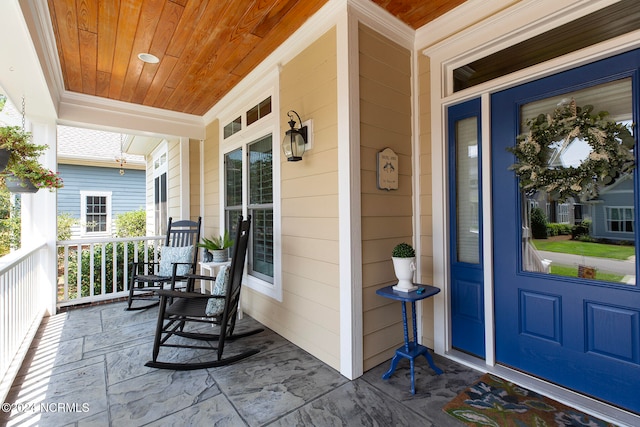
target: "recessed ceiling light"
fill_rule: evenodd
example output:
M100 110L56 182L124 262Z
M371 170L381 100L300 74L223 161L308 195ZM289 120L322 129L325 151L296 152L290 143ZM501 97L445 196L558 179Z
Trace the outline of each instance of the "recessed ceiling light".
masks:
M144 62L154 64L159 63L159 58L149 53L140 53L137 55L140 60Z

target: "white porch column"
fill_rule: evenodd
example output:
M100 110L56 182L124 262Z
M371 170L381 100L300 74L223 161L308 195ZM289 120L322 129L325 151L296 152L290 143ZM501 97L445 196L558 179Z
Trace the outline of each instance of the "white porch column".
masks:
M189 137L181 137L179 141L180 153L180 219L188 220L190 217L190 174Z
M359 100L358 41L358 23L356 18L347 11L338 20L337 35L338 137L339 202L340 300L340 373L351 380L363 375L363 330L362 307L362 265L360 183Z
M21 246L27 249L46 244L47 250L40 266L43 280L41 284L43 303L49 314L56 314L57 262L56 252L57 236L57 190L51 191L47 189L40 189L36 194L22 194L21 217ZM32 123L31 130L34 143L40 145L49 145L48 149L40 159L40 163L46 168L57 171L57 133L55 123Z

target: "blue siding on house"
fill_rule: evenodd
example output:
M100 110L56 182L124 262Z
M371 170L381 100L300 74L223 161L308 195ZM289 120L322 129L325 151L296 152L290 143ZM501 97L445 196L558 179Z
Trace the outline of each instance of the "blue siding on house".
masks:
M634 240L635 236L633 232L613 232L607 231L606 212L606 207L634 207L634 188L633 181L630 177L621 179L620 182L616 183L609 188L605 187L598 198L590 203L592 220L591 235L597 238L605 238L615 240ZM637 229L638 224L634 224L634 229Z
M146 198L145 170L126 170L124 175L119 175L119 169L113 168L58 164L58 170L65 186L58 191L58 213L68 213L77 218L81 216L80 210L81 206L80 191L112 191L112 218L121 213L145 208Z

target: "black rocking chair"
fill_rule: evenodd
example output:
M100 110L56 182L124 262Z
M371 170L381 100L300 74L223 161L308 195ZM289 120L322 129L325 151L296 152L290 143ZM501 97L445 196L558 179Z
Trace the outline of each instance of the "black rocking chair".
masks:
M200 239L201 223L201 217L196 221L182 220L173 222L169 217L166 239L164 245L161 249L160 262L151 262L137 261L132 263L130 271L128 305L126 310L142 310L159 304L159 299L156 294L157 290L162 289L170 283L173 290L176 282L183 281L186 274L195 273L197 263L198 251L197 245ZM134 305L135 300L143 300L148 302Z
M146 363L145 366L164 369L181 370L201 369L227 365L257 354L260 349L246 349L239 354L223 357L225 344L229 341L263 332L262 328L234 334L235 325L240 297L242 279L248 243L251 216L244 220L239 218L236 240L232 249L233 256L228 271L228 276L222 272L216 278L216 282L223 283L224 295L193 292L195 280L211 280L211 276L187 275L187 291L171 290L158 290L161 299L153 350L153 360ZM202 362L182 363L157 361L161 346L210 350L217 350L217 357L213 360ZM174 343L166 342L174 335L200 341L217 341L217 349L211 346L184 344L184 340L178 340ZM186 323L206 323L218 326L217 334L203 332L207 329L185 331Z

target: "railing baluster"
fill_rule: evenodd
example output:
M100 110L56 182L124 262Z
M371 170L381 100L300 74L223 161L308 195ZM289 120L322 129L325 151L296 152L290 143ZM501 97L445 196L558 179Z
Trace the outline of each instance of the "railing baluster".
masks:
M76 257L77 267L76 290L76 298L78 298L82 297L82 289L81 285L82 271L82 248L81 244L78 244L77 247Z
M105 284L106 282L106 258L105 254L106 248L106 244L103 243L101 246L101 250L103 255L101 258L101 288L105 290L106 290Z
M159 247L166 237L160 236L145 236L132 238L104 238L71 240L57 242L59 252L64 253L63 259L59 260L59 268L64 276L61 281L62 288L57 291L57 299L59 307L86 303L120 297L128 296L128 285L130 262L142 259L146 262L157 262L159 255ZM77 264L76 293L70 288L69 279L71 265L74 260ZM118 247L121 243L124 249L122 260L118 259ZM83 250L88 261L86 266L82 266ZM107 279L111 280L113 284L110 292L107 288ZM101 250L102 255L96 263L96 250ZM134 249L132 257L128 254L128 249L132 244ZM110 242L113 246L112 250L107 254L107 246ZM112 274L107 274L107 266L112 267ZM98 279L101 285L100 290L95 289ZM89 288L88 292L82 292L82 285ZM77 253L73 254L71 248L77 248ZM139 254L140 248L144 248L144 254ZM107 256L112 256L111 260L107 261ZM88 272L82 269L90 268ZM118 278L123 281L121 285ZM83 281L83 273L85 273L85 277Z
M0 310L4 319L0 324L0 402L4 400L23 360L31 338L44 313L46 301L42 297L43 291L42 284L47 282L46 278L40 276L45 274L41 266L42 253L47 250L46 244L31 251L18 250L3 257L3 263L0 269Z
M69 254L69 245L63 245L63 261L64 265L63 274L63 299L66 300L69 298L68 294L68 290L69 282L68 284L69 266L68 260ZM59 298L58 292L56 297ZM59 254L59 248L58 251Z
M118 259L117 254L117 243L113 243L112 246L112 293L114 293L117 286ZM106 283L102 285L106 288Z
M123 278L122 289L124 289L125 285L128 281L129 265L130 265L129 256L128 250L129 242L124 242L124 250L123 271ZM133 243L134 247L134 254L137 246L135 242Z
M95 251L95 247L93 243L90 243L89 246L90 261L89 262L89 270L90 284L93 284L95 280L94 273L94 268L95 256L94 258ZM94 294L94 286L90 285L89 290L89 296L93 296Z

